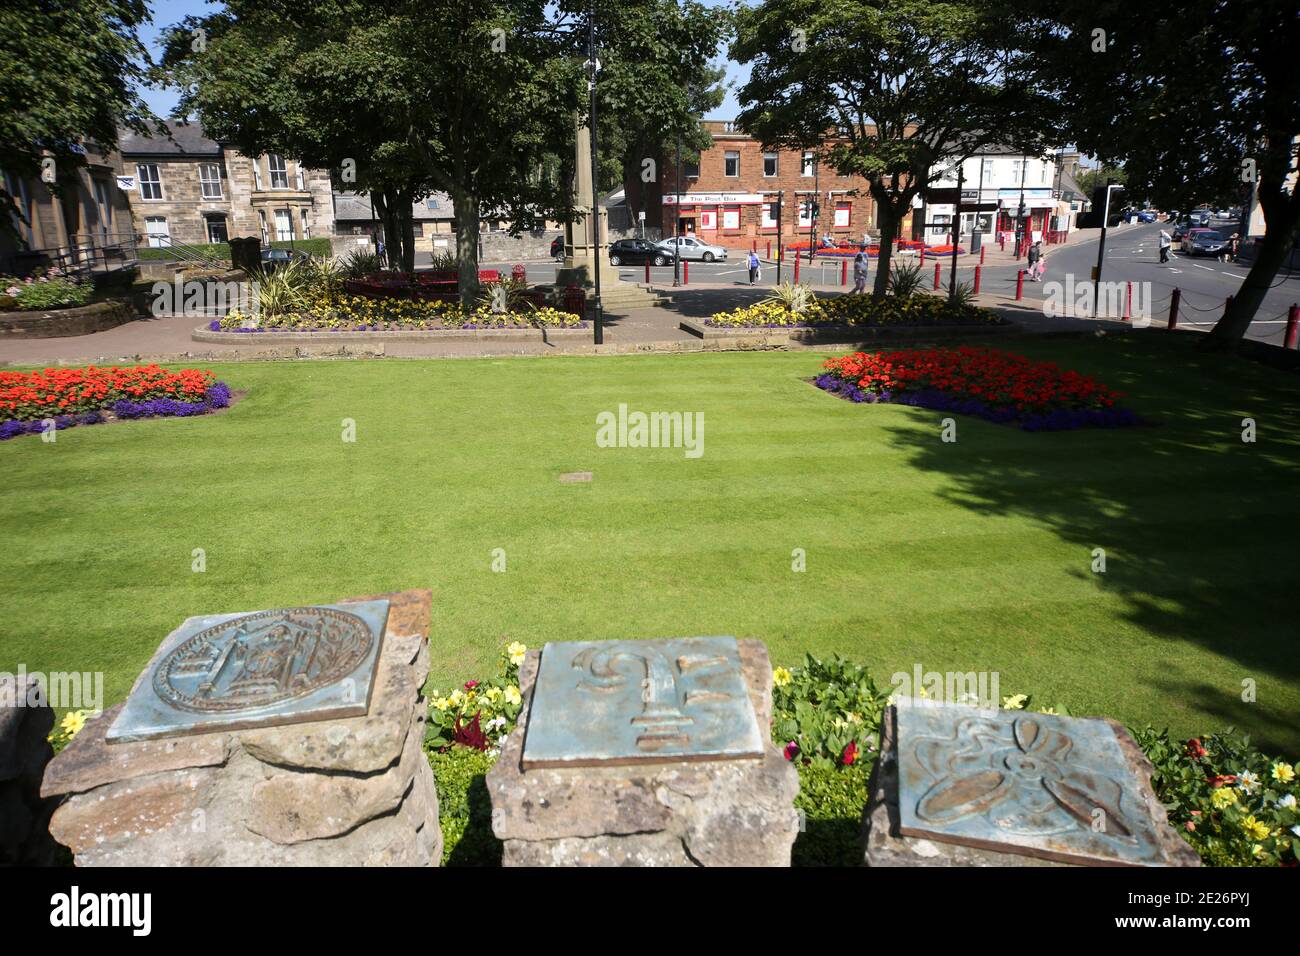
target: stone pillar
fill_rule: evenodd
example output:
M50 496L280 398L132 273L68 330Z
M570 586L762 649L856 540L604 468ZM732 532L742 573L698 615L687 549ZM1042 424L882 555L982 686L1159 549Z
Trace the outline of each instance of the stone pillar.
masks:
M542 702L543 708L560 703L556 724L566 731L557 739L562 746L569 730L583 720L594 726L625 724L629 713L647 738L706 733L715 717L734 714L713 702L737 686L755 725L748 757L662 752L659 762L624 763L574 749L570 766L523 767L534 747L528 735L538 707L538 678L540 663L557 648L594 645L548 644L541 654L531 650L520 669L520 686L525 698L516 729L509 735L487 780L493 807L493 829L504 842L503 863L508 866L623 865L652 866L788 866L800 822L792 803L798 792L798 772L770 743L771 669L765 646L758 640L731 642L738 655L734 685L709 656L686 660L677 649L666 653L663 667L645 664L644 681L626 645L679 644L684 642L597 642L610 648L607 658L574 658L590 670L575 689ZM619 695L629 701L629 707L610 721L583 708L605 706ZM660 698L645 705L642 689L651 684ZM701 675L693 685L688 670ZM588 692L596 704L583 703ZM690 743L673 744L689 751Z
M594 285L594 263L597 256L607 255L608 239L607 211L598 207L591 169L591 134L581 115L575 115L575 191L574 204L581 216L565 226L565 259L563 267L557 271L557 286L577 285L586 288ZM593 232L593 209L595 220L598 224L598 233Z
M55 865L60 852L48 833L49 819L55 803L40 796L41 777L54 752L47 739L54 724L53 710L46 703L44 690L36 677L30 674L21 682L14 675L0 674L0 866L25 865Z
M429 669L427 636L431 607L430 591L408 591L342 602L389 600L387 623L374 669L368 708L362 715L184 735L120 742L106 741L106 732L124 708L119 704L91 722L47 768L41 793L63 799L50 824L53 836L73 851L77 865L126 866L439 865L443 847L433 775L423 747L427 703L421 691Z

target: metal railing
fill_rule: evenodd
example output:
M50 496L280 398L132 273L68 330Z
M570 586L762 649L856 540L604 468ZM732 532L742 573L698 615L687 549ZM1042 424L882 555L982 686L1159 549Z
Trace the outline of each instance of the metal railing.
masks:
M87 276L130 268L138 264L138 236L134 233L90 233L73 235L70 245L49 248L18 250L0 258L0 272L25 276L37 270L55 267L68 274Z
M156 237L148 237L151 241L149 248L160 248L174 254L168 258L183 262L206 267L214 266L229 261L228 257L217 256L205 251L199 247L185 243L175 241L169 236L160 236ZM159 240L155 246L151 240Z

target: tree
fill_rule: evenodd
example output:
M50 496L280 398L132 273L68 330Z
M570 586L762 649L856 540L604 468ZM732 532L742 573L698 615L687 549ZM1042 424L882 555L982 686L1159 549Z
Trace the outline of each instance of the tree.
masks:
M143 78L147 55L138 38L138 28L150 18L144 0L80 0L76 3L62 3L51 0L18 0L0 8L0 167L20 177L38 177L43 157L53 157L59 167L68 168L82 161L75 147L86 141L115 146L119 124L142 130L152 115L139 97L136 86ZM0 181L0 230L12 236L12 215L17 208Z
M1130 192L1170 209L1234 197L1241 203L1255 184L1267 227L1255 261L1232 302L1203 345L1229 351L1241 340L1300 231L1300 190L1293 186L1300 158L1300 76L1295 57L1300 47L1300 13L1293 0L1198 0L1169 9L1122 0L1059 0L1038 6L1000 0L1002 16L1020 53L1017 64L1034 87L1034 94L1058 110L1071 141L1104 162L1123 164Z
M281 0L227 0L225 13L185 20L173 33L164 62L166 78L184 89L178 110L194 110L212 135L232 141L247 155L279 151L312 166L330 169L342 187L368 189L386 226L395 264L413 269L414 243L411 204L438 189L450 195L455 215L459 285L464 300L477 294L479 219L486 213L508 219L517 233L550 214L565 215L571 208L567 185L540 173L547 156L562 154L572 135L573 116L582 100L581 68L566 38L555 33L541 0L348 0L300 3ZM184 41L198 29L208 36L201 51Z
M733 58L753 65L749 81L740 89L740 125L769 148L814 149L840 174L864 176L878 210L881 252L874 290L878 296L886 292L893 239L916 194L939 176L941 166L957 164L991 145L1008 145L1030 153L1041 152L1048 124L999 55L999 25L986 16L984 0L766 0L758 7L740 10Z

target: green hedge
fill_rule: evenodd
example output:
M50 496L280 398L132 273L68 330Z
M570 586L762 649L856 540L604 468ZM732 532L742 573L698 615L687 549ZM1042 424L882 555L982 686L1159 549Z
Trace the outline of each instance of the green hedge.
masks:
M332 255L331 241L327 238L312 238L303 240L287 241L273 241L269 247L285 249L291 248L316 256L326 257ZM224 243L189 244L189 248L196 250L209 257L229 260L231 256L229 244ZM172 250L165 248L141 247L137 250L139 259L153 261L165 261L180 258L171 254Z

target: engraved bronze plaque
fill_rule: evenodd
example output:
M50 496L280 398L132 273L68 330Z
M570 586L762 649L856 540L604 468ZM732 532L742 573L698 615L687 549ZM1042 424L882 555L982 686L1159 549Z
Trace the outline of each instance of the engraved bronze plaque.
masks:
M737 641L731 637L699 637L678 639L547 643L543 649L529 711L522 757L522 768L631 764L678 761L760 758L763 752L762 738L741 666Z
M905 703L896 709L900 834L1071 863L1122 865L1164 865L1167 861L1133 772L1110 725L1104 721L960 706Z
M121 713L105 735L109 743L361 715L367 713L388 612L387 600L316 606L189 618L165 640L134 687Z

